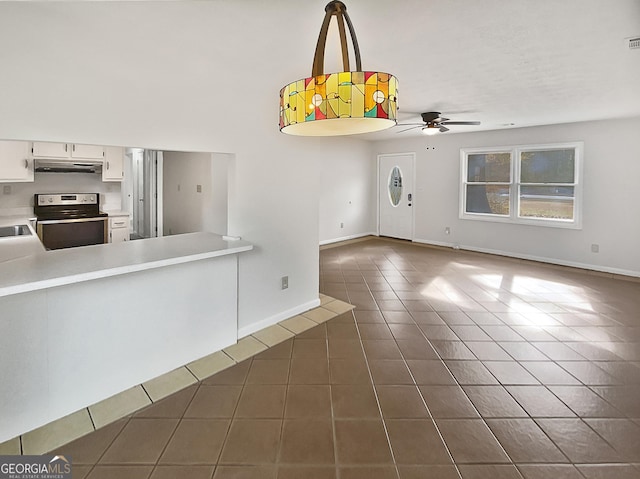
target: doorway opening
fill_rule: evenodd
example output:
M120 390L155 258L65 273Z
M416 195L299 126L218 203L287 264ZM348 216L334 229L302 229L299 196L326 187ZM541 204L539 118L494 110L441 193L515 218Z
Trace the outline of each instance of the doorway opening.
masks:
M125 179L122 186L123 205L130 214L130 231L132 240L152 237L163 236L162 215L162 204L163 196L162 187L163 155L162 151L134 148L126 148L125 153Z

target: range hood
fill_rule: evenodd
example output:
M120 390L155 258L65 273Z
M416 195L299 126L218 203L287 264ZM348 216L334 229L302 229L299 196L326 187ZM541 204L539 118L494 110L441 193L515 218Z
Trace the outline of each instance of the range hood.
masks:
M90 161L85 160L77 161L62 160L42 159L35 159L35 172L46 173L78 173L101 174L103 165L101 161Z

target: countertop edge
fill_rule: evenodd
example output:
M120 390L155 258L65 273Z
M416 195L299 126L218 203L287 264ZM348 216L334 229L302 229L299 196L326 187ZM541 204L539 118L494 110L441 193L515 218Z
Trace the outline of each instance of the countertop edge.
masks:
M130 264L80 273L77 273L59 277L33 281L21 284L0 287L0 297L4 297L22 293L31 292L61 286L126 274L202 260L230 255L252 250L254 246L241 240L237 246L231 246L227 248L192 254L180 255L159 260ZM18 261L23 258L15 258Z

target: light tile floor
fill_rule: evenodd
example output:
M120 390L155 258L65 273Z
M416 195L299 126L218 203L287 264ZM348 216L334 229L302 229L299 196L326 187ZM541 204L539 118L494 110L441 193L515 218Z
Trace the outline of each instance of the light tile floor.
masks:
M296 335L171 396L55 451L73 457L76 478L336 478L593 479L640 478L640 283L540 264L375 239L321 251L321 293L354 304L356 308L318 325L309 315L280 324Z

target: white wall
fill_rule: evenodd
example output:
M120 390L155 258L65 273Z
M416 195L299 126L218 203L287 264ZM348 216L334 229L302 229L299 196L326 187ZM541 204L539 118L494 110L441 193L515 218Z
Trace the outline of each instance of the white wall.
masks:
M121 206L121 199L120 192L121 186L119 182L103 182L100 174L70 173L35 173L34 182L20 183L0 183L0 215L11 214L33 214L33 204L34 194L39 193L100 193L100 207L104 210L119 210ZM3 194L3 188L6 184L10 189L10 194Z
M375 154L411 151L416 151L415 240L445 245L459 245L460 247L632 275L640 275L640 223L636 209L638 184L640 177L640 152L637 138L640 131L640 118L622 120L612 120L473 133L441 135L374 143ZM458 219L460 170L460 148L568 142L584 141L584 154L583 229L577 230L466 220ZM599 253L591 253L591 244L599 244ZM451 227L451 235L445 235L446 226ZM436 148L427 150L427 146Z
M228 155L220 155L209 153L165 152L163 154L163 209L164 235L178 234L201 231L206 231L225 235L227 231L227 210L228 206L227 193L227 169Z
M247 39L246 33L261 22L260 8L274 8L269 2L251 2L252 14L238 18L237 2L0 2L0 55L3 73L0 77L0 138L72 141L81 143L132 146L175 151L218 151L236 154L231 176L229 206L229 232L255 244L255 250L240 257L239 322L240 336L318 304L319 176L326 157L346 162L371 158L366 142L337 138L318 139L289 137L278 132L278 92L284 84L307 74L308 62L292 62L290 70L273 72L269 60L282 52L282 45L272 38ZM295 24L305 31L306 21L316 29L317 16L303 16L298 8L282 10L282 25ZM299 41L286 47L294 56L302 49L311 58L315 40L310 38L308 47ZM289 290L280 290L280 276L289 275ZM312 12L317 5L304 5Z
M326 157L323 162L320 180L320 195L319 216L320 244L324 244L371 234L375 234L376 224L376 212L375 207L377 199L376 178L376 158L372 155L368 157L361 157L355 156L346 160L342 157Z

